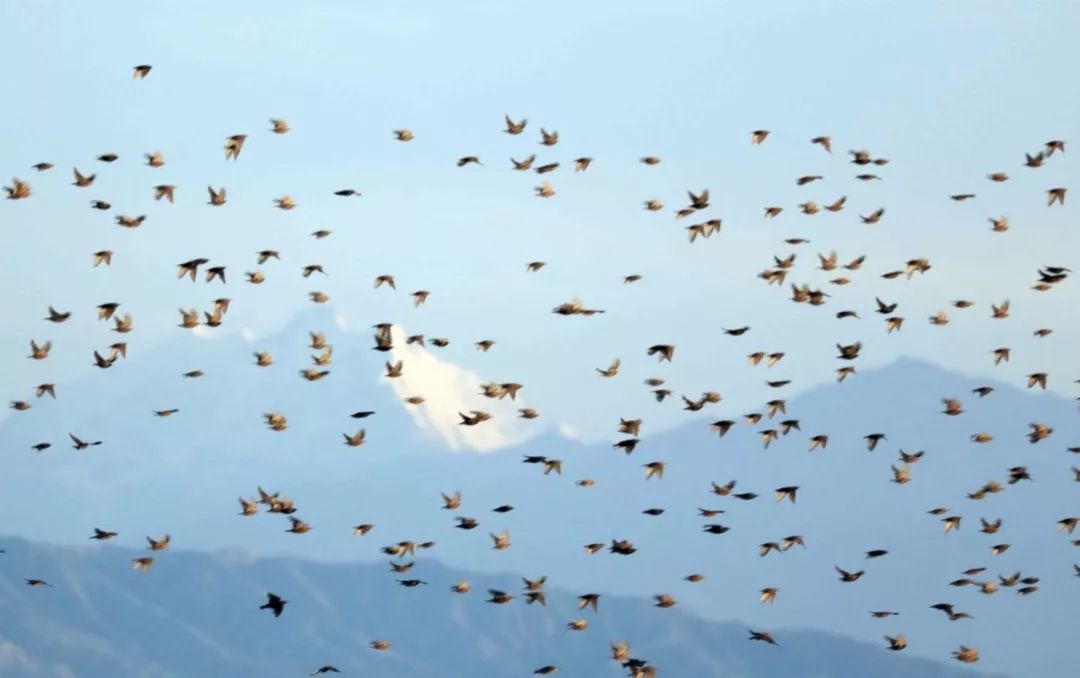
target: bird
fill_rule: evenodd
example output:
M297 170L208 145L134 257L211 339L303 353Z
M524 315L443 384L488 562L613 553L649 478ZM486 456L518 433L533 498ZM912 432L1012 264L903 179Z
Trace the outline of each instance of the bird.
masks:
M514 122L507 114L505 117L505 128L504 132L511 135L517 135L523 132L527 124L527 119L523 118L518 122Z
M84 450L92 446L97 446L102 444L102 441L84 441L73 434L69 433L69 438L71 439L74 450Z
M247 139L247 134L235 134L226 138L225 146L224 147L226 160L237 160L240 153Z
M11 186L5 186L4 188L7 195L7 199L12 200L22 200L30 197L32 192L30 184L17 178L13 178ZM79 176L76 169L76 173L77 181Z
M779 645L771 633L759 631L749 630L750 635L749 639L753 641L758 641L777 646Z
M267 609L271 611L275 618L280 617L283 612L288 601L273 593L267 593L267 601L258 609Z
M863 570L852 572L846 571L837 566L833 566L839 575L840 581L849 583L857 581L864 574Z
M118 533L100 529L98 528L94 528L94 534L89 539L101 541L106 541L116 537Z

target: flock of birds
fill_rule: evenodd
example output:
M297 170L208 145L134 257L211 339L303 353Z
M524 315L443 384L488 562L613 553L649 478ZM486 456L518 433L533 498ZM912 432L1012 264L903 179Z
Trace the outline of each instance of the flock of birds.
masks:
M1039 577L1015 574L987 576L985 566L968 569L950 584L990 595L1008 587L1025 596L1037 593ZM299 517L292 499L259 487L255 497L240 496L240 516L251 517L264 510L287 517L288 533L301 535L312 527ZM746 426L765 425L759 431L763 446L801 429L799 420L788 415L784 398L775 398L744 418ZM401 586L412 588L428 583L409 576L417 550L433 549L436 543L404 540L383 547ZM230 308L230 298L213 298L209 310L179 309L179 328L220 327ZM299 374L312 383L328 376L334 350L321 332L311 332L312 365ZM178 263L178 278L227 284L227 267L199 258ZM633 656L627 642L610 645L610 656L634 678L655 676L658 668L645 659ZM838 286L853 282L846 276L862 269L865 256L843 262L835 252L817 255L820 271L836 273L830 284ZM783 287L795 266L796 254L773 258L758 276L766 285ZM120 302L105 301L95 308L99 321L112 321L114 333L127 336L134 328L132 315L120 312ZM860 182L881 180L873 171L890 162L865 150L848 151ZM1055 264L1036 270L1032 290L1050 292L1069 278L1070 269ZM853 376L863 343L837 344L837 381ZM905 321L897 303L875 298L872 311L881 316L887 333L900 331ZM708 189L688 194L688 203L673 212L676 220L698 218L711 206ZM105 371L126 357L127 341L116 341L103 350L92 350L93 364ZM790 283L791 302L825 306L831 295L810 285ZM1050 140L1035 154L1025 154L1023 166L1034 170L1066 150L1064 140ZM620 419L618 430L624 437L613 446L630 455L639 441L641 419ZM158 539L147 537L148 555L133 560L134 570L149 572L157 556L168 549L171 540L168 534ZM510 170L548 175L561 169L558 161L539 163L535 153L513 161ZM720 233L722 219L703 218L685 228L690 244ZM911 482L911 468L923 454L901 452L892 469L892 482L901 485ZM880 275L886 280L927 274L933 266L923 257ZM589 555L604 551L629 557L637 550L629 540L612 540L611 544L591 543L583 546ZM520 600L544 605L546 577L524 579ZM760 544L760 557L807 545L800 534ZM551 309L562 316L592 316L606 312L575 299ZM515 398L523 386L517 383L485 383L481 395L494 399ZM374 324L373 350L389 353L395 346L390 323ZM758 494L738 491L734 480L723 485L713 482L709 488L714 496L752 502ZM5 189L8 201L28 200L35 195L29 182L15 177ZM824 205L808 200L797 207L805 215L845 210L845 196ZM712 390L694 398L681 396L686 411L699 411L723 398ZM562 474L562 460L543 456L526 456L522 462L541 466L544 474ZM947 533L961 528L962 517L943 507L931 510ZM224 147L225 160L239 160L248 135L228 135ZM278 617L284 615L289 600L271 591L260 608ZM758 351L747 356L750 365L776 366L786 354ZM460 426L480 426L493 418L487 411L475 410L460 413ZM654 344L644 351L662 362L675 360L675 344ZM950 393L942 399L944 416L962 416L965 403ZM30 360L48 360L53 342L30 340ZM981 659L977 648L962 644L951 654L958 662L974 663ZM465 504L460 491L442 494L442 510L457 513ZM657 402L674 396L662 378L645 381ZM280 433L289 427L285 412L265 413L265 426ZM1034 422L1027 435L1032 444L1047 439L1054 431L1047 423ZM178 187L163 183L152 187L154 199L174 203ZM1007 488L994 479L967 496L977 501ZM643 465L645 480L663 480L665 463L657 460ZM932 605L954 622L971 617L949 602ZM225 187L207 186L209 206L225 206L228 195ZM92 189L97 174L73 169L73 186ZM115 222L122 228L138 229L147 216L115 214ZM585 593L578 597L579 608L599 612L600 593ZM526 133L527 121L505 117L505 133L514 137ZM1032 480L1025 465L1009 468L1006 485ZM799 486L776 487L775 501L796 503ZM366 442L366 429L342 433L345 446L358 447ZM489 589L487 602L497 605L510 604L518 595ZM1048 206L1065 204L1066 187L1052 187L1046 191ZM493 550L512 548L510 532L490 533ZM116 253L103 249L92 254L92 267L110 266ZM49 307L44 321L61 326L73 313ZM73 448L79 452L104 443L68 433ZM446 347L450 339L409 336L405 343ZM908 647L904 633L884 637L887 649L900 652ZM839 582L856 583L866 572L835 567ZM559 132L540 129L540 145L547 150L559 144ZM995 319L1009 318L1010 301L990 304L989 315ZM750 629L748 639L780 646L772 632ZM886 215L885 207L858 216L864 225L878 224ZM385 364L387 379L399 378L409 367L400 361ZM711 429L722 438L737 423L734 419L711 422ZM1073 535L1080 517L1064 517L1057 521L1059 531ZM809 436L809 452L828 448L828 434ZM557 189L545 179L535 189L535 196L550 200ZM1026 387L1046 389L1047 373L1028 374ZM981 519L980 532L994 536L1002 527L1002 521ZM622 364L619 360L596 370L600 378L615 378ZM146 153L145 165L158 169L167 163L162 152ZM761 604L774 604L780 589L770 586L759 591ZM259 267L281 257L276 250L260 250L255 259ZM471 531L479 526L477 519L457 515L454 527ZM1010 361L1010 347L995 347L991 351L994 364ZM672 594L656 594L655 607L668 609L678 604ZM393 274L377 275L373 286L397 290ZM42 383L34 391L34 396L57 398L55 384ZM266 369L274 364L270 353L255 352L253 365ZM266 281L266 273L258 269L244 273L247 283L257 285ZM287 194L273 201L278 210L293 210L298 204ZM579 633L590 627L587 617L567 621L568 630ZM722 535L730 528L715 521L702 525L706 534ZM271 133L281 135L291 131L286 120L271 119ZM809 141L831 155L832 138L820 135ZM573 161L574 172L587 172L594 159L580 156ZM114 531L94 528L91 540L107 541L118 535ZM867 448L873 451L886 435L876 431L865 436ZM415 290L410 297L417 308L429 300L431 291ZM410 129L393 130L394 138L407 144L416 138ZM968 299L955 299L949 303L958 313L977 305ZM326 274L321 265L311 264L302 269L303 278ZM757 129L750 136L751 144L765 144L771 132ZM471 584L463 580L448 587L455 595L469 594ZM1008 230L1007 217L990 218L992 232ZM927 320L941 327L951 320L944 309ZM32 408L31 399L15 399L9 405L19 412ZM837 320L860 318L856 309L837 309ZM107 200L91 199L90 208L107 212L113 208ZM379 652L391 649L391 640L371 640L370 647ZM526 274L537 274L547 263L533 260L525 265ZM648 199L643 208L656 212L666 209L662 200ZM104 169L120 159L115 153L97 156ZM360 197L358 189L342 188L332 192L343 198ZM786 208L766 205L763 218L776 218ZM475 155L457 159L458 167L483 164ZM357 537L369 534L376 526L361 523L352 530ZM899 614L891 610L871 610L871 617L882 620ZM864 554L869 561L889 555L886 549L871 549ZM417 394L404 399L409 407L423 407L424 396ZM536 409L522 407L518 412L523 420L540 417ZM550 664L536 669L537 676L557 673L560 667ZM330 297L321 291L311 291L310 301L324 304ZM993 172L986 179L997 184L1010 178L1006 172ZM134 79L148 77L151 65L135 66ZM988 386L973 389L975 398L990 397L994 389ZM824 177L812 174L795 178L800 187ZM720 510L697 509L705 521L724 513ZM987 443L993 438L985 432L971 435L973 443ZM52 163L42 161L31 168L42 174L54 168ZM30 587L51 587L43 578L26 578ZM722 330L737 337L751 331L749 326ZM475 342L481 352L494 348L494 339ZM316 668L312 675L340 672L333 665ZM659 157L645 156L640 161L648 167L662 163ZM809 242L794 236L783 241L793 248ZM684 577L690 584L702 581L706 576L695 572ZM975 198L971 193L950 195L957 203ZM362 410L350 416L362 421L376 413ZM782 389L789 380L767 380L771 388ZM992 545L993 556L1006 551L1009 543ZM169 417L178 409L155 410L156 417ZM331 236L331 231L319 230L311 234L319 240ZM32 448L43 453L52 443L42 441ZM1034 330L1036 338L1052 333L1049 327ZM183 378L200 378L201 369L184 373ZM626 275L625 284L638 282L640 274ZM594 479L577 480L579 487L591 487ZM505 504L494 511L507 513L515 508ZM1080 483L1080 468L1071 468L1075 480ZM645 514L659 515L663 509L648 509ZM1072 567L1080 578L1080 564Z

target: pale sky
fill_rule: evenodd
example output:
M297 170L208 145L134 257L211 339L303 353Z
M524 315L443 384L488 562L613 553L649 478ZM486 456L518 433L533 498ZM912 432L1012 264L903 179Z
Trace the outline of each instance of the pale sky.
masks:
M178 332L176 307L204 306L224 290L176 281L172 265L199 255L228 266L235 314L221 332L269 333L306 305L308 290L325 290L337 310L361 320L391 320L456 341L445 356L465 366L527 384L555 420L596 437L601 433L580 400L602 396L615 412L626 406L619 393L591 381L569 393L560 384L620 356L635 379L652 373L644 347L672 341L680 352L666 373L691 395L707 388L754 402L765 392L754 374L739 370L743 353L789 347L791 336L817 347L862 338L867 366L914 354L969 373L1021 376L1065 357L1078 329L1075 318L1060 317L1036 356L1018 351L1012 365L994 370L982 334L991 326L987 304L1014 295L1011 331L1018 345L1047 310L1079 301L1068 285L1045 295L1027 291L1048 251L1077 249L1073 201L1047 209L1044 190L1070 183L1071 152L1034 171L1021 166L1024 156L1052 138L1070 139L1080 116L1080 93L1060 84L1077 51L1069 31L1080 11L1070 2L714 3L549 3L524 17L504 3L428 3L373 8L362 3L184 5L74 4L10 2L2 4L9 99L0 111L6 173L32 182L33 200L3 203L0 243L10 255L3 273L9 296L2 366L16 390L41 382L41 367L25 360L29 339L56 339L52 379L91 375L88 350L68 351L65 337L40 321L48 304L76 312L70 325L105 347L113 338L90 315L95 304L119 300L136 321L133 350L144 351ZM791 250L800 254L793 280L830 288L830 307L796 307L752 276ZM725 220L720 236L690 245L673 212L702 187L712 190L710 216ZM531 196L540 176L509 171L509 159L534 153L564 166L550 178L559 193L546 201ZM814 255L835 248L843 262L864 253L868 261L846 289L828 285ZM784 372L796 392L833 377L807 351L789 350ZM891 160L879 182L859 183L845 151L862 147ZM908 325L888 338L870 307L875 294L900 303ZM240 282L260 248L281 249L284 258L265 267L270 281L257 289ZM925 318L961 295L980 305L953 315L947 344ZM546 311L575 296L610 312L602 318L560 318ZM908 283L877 278L918 255L930 258L932 273ZM846 211L805 216L795 206L808 198L822 203L849 197ZM223 138L237 132L251 135L239 163L223 160ZM819 321L842 306L862 311L861 326ZM118 251L112 270L90 270L90 252L106 248ZM178 185L176 205L153 202L151 186L164 182ZM530 120L526 134L514 138L501 132L503 114ZM402 291L371 290L371 279L382 273L396 274ZM71 187L71 167L100 174L92 188ZM116 227L113 214L148 215L137 232ZM207 207L206 185L227 186L229 204ZM752 325L733 352L718 328ZM308 263L322 263L331 277L304 281L297 272ZM560 130L561 142L552 150L538 145L540 127ZM283 137L268 133L270 117L286 118L294 130ZM300 205L289 214L273 209L271 200L289 193ZM434 294L415 312L404 295L422 287ZM864 227L855 215L887 207L882 223ZM161 150L167 160L159 170L142 165L142 153ZM484 337L499 341L498 350L477 355L469 344ZM836 150L830 157L807 139L832 134ZM565 172L580 154L596 158L587 173ZM1004 214L1011 231L992 235L987 219ZM133 82L130 67L153 63L151 77ZM751 129L773 131L761 148L748 143ZM363 191L362 199L340 199L330 193L346 186ZM773 222L760 216L766 204L786 207ZM391 130L412 128L412 143L394 142ZM484 166L455 167L462 155L478 155ZM825 180L797 188L794 178L821 173ZM113 212L91 211L90 199L109 199ZM111 167L93 160L106 151L122 156ZM780 242L795 235L812 241L796 250ZM57 168L39 175L28 166L45 159ZM550 264L527 276L523 265L538 258ZM984 175L1008 171L1011 181L993 185ZM952 203L948 194L976 192L973 202ZM318 243L306 234L320 227L335 233ZM666 203L661 213L641 209L653 197ZM656 168L636 162L644 154L664 159ZM620 282L630 272L645 278L631 287Z

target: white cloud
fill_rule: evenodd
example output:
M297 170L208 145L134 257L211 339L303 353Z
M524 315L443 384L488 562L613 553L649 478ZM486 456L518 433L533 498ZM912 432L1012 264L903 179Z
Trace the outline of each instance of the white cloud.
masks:
M420 345L406 345L406 336L401 328L394 326L392 330L394 349L388 354L391 362L404 361L403 376L392 379L380 377L381 381L390 385L421 429L444 440L452 450L467 449L482 453L487 453L523 442L539 431L539 422L519 419L517 409L526 406L520 394L516 402L509 399L490 399L481 395L481 385L488 382L475 373L438 357ZM472 410L483 410L492 415L492 419L473 426L461 426L459 413L468 413ZM426 402L418 406L404 404L404 397L423 396Z
M348 329L348 320L344 313L337 309L334 314L334 321L336 326L339 330L344 331Z
M201 324L190 329L191 332L196 336L203 339L211 339L215 338L214 328L212 328Z
M249 343L253 342L257 337L255 333L252 329L248 327L244 327L241 331L241 335L244 340Z

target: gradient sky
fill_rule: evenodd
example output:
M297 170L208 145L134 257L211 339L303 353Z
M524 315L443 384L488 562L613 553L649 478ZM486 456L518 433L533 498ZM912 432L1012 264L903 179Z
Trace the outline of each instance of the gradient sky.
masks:
M139 351L178 333L176 307L204 306L222 291L175 281L173 264L199 255L228 266L233 282L253 268L256 249L279 248L285 258L266 267L270 282L258 288L230 283L237 311L219 331L264 336L305 306L311 288L331 293L333 307L357 326L383 319L456 341L445 355L494 379L525 382L551 419L593 438L602 432L582 404L602 395L614 413L631 399L591 381L569 393L564 381L620 356L634 378L650 375L645 346L677 342L680 356L668 373L690 395L709 388L751 403L766 394L757 374L739 370L744 352L785 348L792 336L817 350L789 351L784 368L796 392L833 377L816 357L836 340L866 340L865 366L915 354L972 374L993 372L989 349L1028 338L1036 319L1079 300L1068 286L1046 295L1026 291L1049 251L1077 249L1073 204L1047 209L1044 190L1069 183L1071 154L1058 155L1041 170L1026 170L1020 162L1049 138L1070 138L1080 116L1080 94L1060 83L1077 50L1069 32L1080 12L1073 2L697 3L549 3L526 16L505 3L415 3L406 7L347 2L81 6L48 2L6 2L0 8L9 98L0 111L6 173L32 181L35 199L2 204L3 279L11 293L0 353L13 391L41 382L42 368L24 359L29 339L56 339L53 380L92 373L88 351L64 351L66 340L40 321L48 304L76 312L71 325L103 347L114 339L88 313L98 302L119 300L135 318ZM831 288L830 308L796 306L752 276L789 249L782 238L808 237L792 279ZM840 306L869 314L874 294L901 301L908 326L888 338L883 330L815 322ZM532 197L537 175L509 171L509 158L533 153L565 164L582 154L597 158L589 172L551 174L559 195L547 201ZM994 374L1019 376L1064 360L1078 329L1075 318L1059 317L1053 335ZM709 187L721 236L690 246L672 212L685 203L685 190ZM866 253L868 262L848 288L828 286L814 254L836 248L844 261ZM844 151L863 147L892 160L880 182L856 182ZM954 317L946 343L925 318L961 295L981 304ZM604 318L555 318L546 311L575 296L610 312ZM933 273L910 282L877 279L917 255L931 259ZM805 199L828 202L848 195L845 212L807 217L795 209ZM749 324L744 350L718 352L719 328ZM1013 293L1014 321L1006 328L990 325L987 305ZM240 162L224 162L223 139L234 132L251 135ZM89 269L89 253L105 247L119 251L111 272ZM529 119L528 133L514 138L500 132L504 113ZM70 187L71 166L101 174L89 190ZM177 183L177 204L153 203L151 185ZM307 282L295 273L306 263L323 263L331 277ZM137 232L114 226L111 214L149 215ZM229 188L228 206L208 208L206 184ZM560 130L562 141L552 151L537 145L539 126ZM414 313L404 295L421 287L434 292L428 304ZM370 289L379 273L397 274L401 293ZM878 226L862 226L855 216L883 206L889 211ZM990 234L987 218L1005 214L1014 226L1007 234ZM483 337L499 340L499 350L478 356L468 344ZM268 133L270 116L288 119L294 131L281 137ZM272 208L272 199L288 193L300 206L288 214ZM835 137L832 157L807 141L820 133ZM364 198L343 201L329 193L344 186L363 190ZM142 152L163 151L165 168L143 166ZM132 82L131 65L153 63L152 77ZM523 264L536 258L550 262L543 272L526 277ZM417 140L403 145L390 136L399 127L411 127ZM772 129L766 145L750 146L749 130ZM455 159L477 154L486 165L457 169ZM978 199L957 205L946 198L954 192L977 192ZM823 173L826 180L796 188L795 176ZM1010 182L993 185L983 177L990 171L1009 171ZM333 229L334 237L317 243L306 234L317 228ZM787 207L775 221L761 219L763 206ZM122 156L112 167L92 160L107 150ZM96 197L114 203L110 214L88 209ZM45 159L57 169L38 176L28 166ZM650 197L667 203L659 214L640 207ZM664 158L657 168L635 162L646 153ZM635 286L621 285L629 272L645 275ZM994 326L993 347L981 338ZM676 424L676 413L653 425Z

